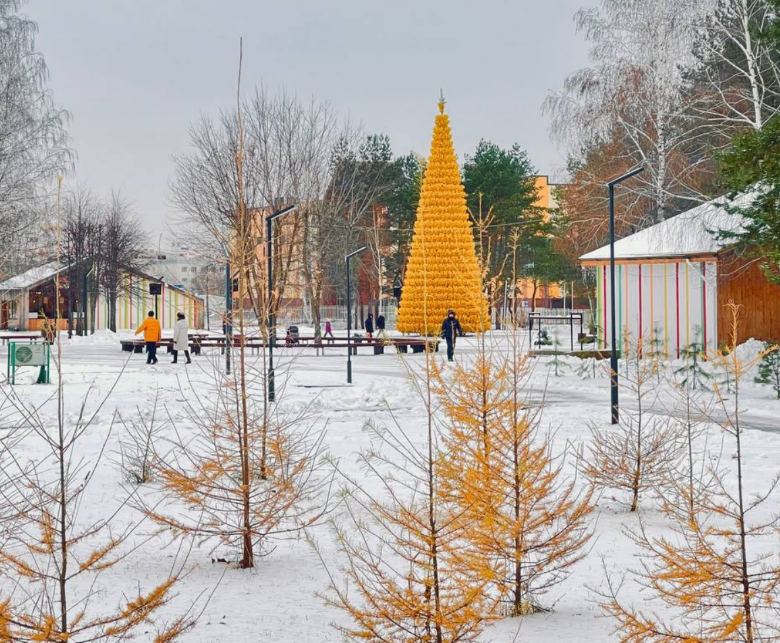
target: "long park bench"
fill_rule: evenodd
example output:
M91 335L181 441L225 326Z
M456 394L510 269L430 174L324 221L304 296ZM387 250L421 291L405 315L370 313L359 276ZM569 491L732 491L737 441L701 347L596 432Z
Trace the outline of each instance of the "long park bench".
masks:
M432 352L438 352L440 340L435 338L409 337L365 338L352 338L349 342L343 337L328 339L309 337L299 337L297 342L286 343L283 339L277 341L275 345L276 349L312 347L324 353L326 348L350 348L353 355L357 355L358 347L372 347L375 355L384 354L386 347L394 347L398 353L408 353L410 349L414 353L422 353L427 349ZM190 348L193 355L199 355L203 348L219 348L224 350L225 344L225 336L197 336L190 338ZM122 351L141 353L146 343L141 339L120 340ZM255 350L259 350L266 347L266 343L261 336L243 338L244 347ZM173 342L172 338L163 338L158 342L158 346L166 346L171 352ZM233 346L238 345L243 339L239 336L234 336Z
M274 346L276 350L291 348L315 348L318 352L330 348L350 348L353 355L357 355L357 348L371 346L375 355L384 354L386 347L392 346L400 353L408 353L410 349L414 353L423 353L426 347L433 352L438 352L440 340L434 338L404 337L370 338L353 338L348 342L346 337L328 338L298 337L296 341L289 342L278 338ZM259 336L244 338L244 347L257 350L267 347L267 343ZM201 347L216 347L224 349L225 343L225 337L209 337L201 340ZM239 345L241 338L237 335L234 339L234 345Z
M138 353L142 353L146 342L143 339L136 338L132 339L125 339L120 341L122 351ZM193 354L200 354L201 343L204 339L208 339L208 335L201 333L189 333L190 352ZM157 345L166 347L169 354L173 349L173 338L165 337L157 341Z

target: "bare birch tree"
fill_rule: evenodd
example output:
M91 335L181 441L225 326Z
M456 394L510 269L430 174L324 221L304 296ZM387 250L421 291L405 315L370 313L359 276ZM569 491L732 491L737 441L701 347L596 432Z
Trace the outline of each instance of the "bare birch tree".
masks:
M100 256L98 260L100 267L100 285L108 304L108 328L116 333L117 327L117 303L119 296L127 294L132 286L129 277L131 272L144 268L147 261L144 257L147 241L143 228L133 213L131 203L118 192L112 192L109 200L103 210L101 221L102 226L100 230L102 237Z
M758 129L780 109L780 58L772 43L760 37L762 32L774 18L774 10L766 0L718 0L705 18L701 36L697 38L694 50L698 62L695 73L696 82L702 86L695 108L698 114L722 131L724 139L728 139L735 129L743 127Z
M687 73L695 63L693 52L697 29L707 11L709 0L647 0L603 0L599 8L579 10L575 18L577 26L591 44L591 65L572 74L565 81L563 91L548 96L544 110L552 117L551 130L554 139L567 145L570 152L580 157L594 148L618 139L621 144L613 151L627 157L627 166L642 165L646 170L626 190L649 201L647 211L642 213L642 225L658 222L705 199L701 184L700 171L710 172L711 155L704 153L712 130L691 113L691 81Z
M44 58L36 49L37 24L21 13L24 0L0 0L0 101L3 107L0 113L0 247L0 267L9 252L13 252L21 236L28 232L35 221L36 216L45 212L43 205L58 173L70 167L72 159L65 127L68 115L55 102L47 85L48 71ZM32 240L38 236L33 230Z
M90 295L96 292L96 276L101 238L101 221L103 214L103 205L99 198L87 187L82 184L66 195L63 201L64 227L60 251L60 255L68 267L68 295L69 307L67 314L69 325L69 332L75 331L78 335L86 335Z

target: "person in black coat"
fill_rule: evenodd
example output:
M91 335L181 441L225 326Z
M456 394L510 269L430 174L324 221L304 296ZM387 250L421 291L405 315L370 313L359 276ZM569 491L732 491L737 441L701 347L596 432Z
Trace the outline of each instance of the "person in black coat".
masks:
M448 361L453 361L456 337L460 336L464 336L463 330L453 310L449 310L447 316L442 324L441 334L447 343L447 353Z
M373 338L374 326L373 316L370 312L365 321L365 326L366 336L369 338Z
M376 321L377 337L386 337L386 321L384 315L380 314L377 318Z

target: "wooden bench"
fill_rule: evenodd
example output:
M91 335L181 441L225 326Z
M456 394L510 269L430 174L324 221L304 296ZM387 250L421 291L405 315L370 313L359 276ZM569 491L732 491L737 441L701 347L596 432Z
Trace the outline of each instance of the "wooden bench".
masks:
M201 347L211 338L207 333L195 332L188 335L190 351L193 355L197 355L201 354ZM127 340L120 340L121 350L124 352L142 353L146 342L143 339L135 338ZM158 347L162 346L166 347L168 353L173 352L173 338L167 337L163 337L157 343ZM213 339L221 339L224 345L224 338L214 337Z
M41 339L44 337L40 331L38 332L22 332L0 333L0 339L3 345L16 340L30 340Z
M357 355L359 347L372 347L374 355L384 354L386 347L394 347L397 353L408 353L410 348L413 353L422 353L427 349L433 352L439 352L440 339L410 338L397 337L393 338L354 338L349 341L345 338L339 338L316 341L314 337L299 343L288 344L282 339L277 339L275 350L293 348L314 348L318 350L329 348L343 349L349 347L353 355ZM225 344L225 336L197 336L190 338L190 350L193 355L200 355L203 348L219 348L224 352ZM140 338L129 340L120 340L122 351L138 353L142 353L146 342ZM243 339L243 347L255 350L259 350L268 346L261 337L247 337ZM173 340L169 338L164 338L158 342L158 346L165 346L170 353L173 349ZM241 336L235 336L232 346L240 346L242 340Z
M323 349L323 355L325 348L346 348L348 345L353 355L357 355L357 349L362 346L369 346L373 348L373 354L376 355L384 354L386 347L394 347L398 353L407 353L411 347L413 353L421 353L425 351L426 347L433 352L438 352L441 339L407 338L353 338L348 344L346 338L339 338L338 340L332 341L324 341L308 345L313 346L318 349Z
M408 353L411 347L412 353L421 353L425 351L426 345L432 352L438 352L441 339L409 338L398 337L392 338L353 338L348 342L346 337L322 339L317 340L312 337L296 343L286 343L284 339L278 339L273 347L277 350L295 348L314 348L318 352L329 348L342 349L349 347L353 355L358 355L358 348L365 347L372 347L375 355L384 354L386 347L394 347L398 353ZM244 347L257 350L268 347L261 337L251 337L244 340ZM218 347L224 350L225 337L214 337L203 341L202 346ZM239 344L241 338L237 337L234 340L234 347Z

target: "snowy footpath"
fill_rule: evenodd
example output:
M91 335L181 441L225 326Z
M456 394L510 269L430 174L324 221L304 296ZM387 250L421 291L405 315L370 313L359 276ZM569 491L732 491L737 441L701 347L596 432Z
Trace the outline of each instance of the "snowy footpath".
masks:
M213 545L196 542L187 561L194 569L176 589L177 598L164 608L170 616L217 586L195 628L184 636L186 642L273 643L325 643L343 640L330 624L345 621L345 614L327 606L317 594L327 589L328 575L313 547L303 535L281 541L251 570L226 569L224 564L211 562ZM346 385L346 355L316 356L310 351L279 351L276 358L281 404L312 403L319 427L326 431L325 448L347 474L364 479L355 454L371 446L365 422L388 423L390 412L409 434L424 439L424 407L409 379L407 365L422 365L425 355L359 355L353 359L354 384ZM156 394L183 435L188 429L182 413L188 399L205 394L211 366L223 359L215 353L194 358L192 365L173 364L163 351L158 366L146 366L145 355L121 353L115 334L99 333L92 337L63 340L62 361L67 416L72 420L89 391L88 411L110 394L80 446L79 456L87 463L94 460L117 413L127 420L150 414ZM606 571L618 577L639 566L638 550L624 531L639 524L618 492L600 492L592 526L595 535L586 558L576 565L571 576L541 599L550 612L499 621L486 629L481 640L494 642L593 643L611 640L612 622L602 616L592 590L603 587ZM526 392L532 405L544 404L540 436L550 434L556 454L566 453L569 462L588 444L591 424L607 427L609 419L609 381L601 366L585 374L580 359L562 358L557 377L550 357L535 359ZM743 383L744 450L747 490L757 493L765 490L780 468L780 404L771 388L753 383L753 373ZM105 578L128 590L166 577L177 554L177 546L161 536L150 537L156 527L144 522L135 537L140 548L125 561L107 571ZM117 456L122 428L116 421L100 466L92 472L92 487L79 518L85 523L113 511L127 494ZM56 418L56 403L45 403L55 393L55 386L35 385L32 370L22 371L14 392L26 408L39 408L43 420ZM717 427L711 425L701 458L719 459L725 471L731 467L734 443ZM332 572L338 572L340 555L326 521L308 530ZM642 502L642 518L648 529L663 533L666 521L650 498ZM640 588L629 578L620 592L626 603L643 604ZM476 351L473 338L459 341L456 360L470 360ZM659 384L659 398L650 411L660 416L675 415ZM780 511L780 499L777 492L764 509L769 513ZM628 392L622 392L625 412L636 408ZM503 335L489 334L490 345L500 349ZM5 364L8 347L0 347L0 360ZM759 348L753 341L741 349L747 352ZM131 510L128 506L119 513L118 521ZM778 539L766 545L780 548ZM43 454L27 453L33 459Z

